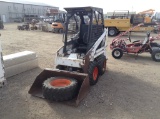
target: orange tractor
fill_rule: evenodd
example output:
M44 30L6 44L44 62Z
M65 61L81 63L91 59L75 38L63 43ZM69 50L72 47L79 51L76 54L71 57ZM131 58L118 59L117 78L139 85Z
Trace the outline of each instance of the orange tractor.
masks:
M64 25L66 17L66 13L64 12L60 13L62 12L58 13L58 14L57 18L53 21L52 26L52 32L57 33L63 33L65 30L65 25Z
M56 19L58 20L54 20L51 27L52 27L52 32L55 33L63 33L65 31L65 27L64 24L65 20L61 19Z

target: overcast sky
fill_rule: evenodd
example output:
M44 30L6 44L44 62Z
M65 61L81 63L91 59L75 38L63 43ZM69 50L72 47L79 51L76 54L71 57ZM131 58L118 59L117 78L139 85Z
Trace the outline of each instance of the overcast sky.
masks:
M62 11L64 7L76 7L87 6L91 6L103 8L104 12L104 13L109 12L111 12L115 10L127 10L134 11L138 12L150 9L155 9L156 11L160 11L160 0L24 0L26 1L39 2L44 3L55 6L59 7Z

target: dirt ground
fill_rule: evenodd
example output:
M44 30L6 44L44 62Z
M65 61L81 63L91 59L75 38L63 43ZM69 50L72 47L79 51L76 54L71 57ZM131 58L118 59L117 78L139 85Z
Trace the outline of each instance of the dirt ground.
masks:
M9 78L7 79L8 85L0 89L0 119L76 119L142 119L160 119L160 63L152 61L150 54L141 54L136 60L134 55L125 55L119 60L114 59L111 55L111 49L107 48L108 57L107 66L107 71L100 79L97 85L91 87L90 93L87 96L80 104L78 107L74 107L62 104L63 103L49 103L46 101L29 95L28 92L29 89L37 75L45 68L54 66L54 58L56 50L62 45L62 35L38 31L18 31L16 28L18 24L5 24L5 30L0 31L2 35L0 38L2 43L3 55L6 55L26 50L28 50L36 52L39 58L39 68L34 69ZM140 38L144 39L145 33L133 33L132 39L136 39ZM113 38L107 38L108 44L110 43Z

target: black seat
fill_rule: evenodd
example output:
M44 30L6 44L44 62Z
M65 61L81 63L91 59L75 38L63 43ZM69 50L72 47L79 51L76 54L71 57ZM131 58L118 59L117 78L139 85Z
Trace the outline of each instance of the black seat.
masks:
M88 37L88 25L83 24L82 26L81 24L80 33L80 37L78 41L80 44L87 44L88 42L87 35Z
M80 28L80 35L78 41L78 45L77 50L84 52L88 51L87 50L88 40L88 25L82 24Z

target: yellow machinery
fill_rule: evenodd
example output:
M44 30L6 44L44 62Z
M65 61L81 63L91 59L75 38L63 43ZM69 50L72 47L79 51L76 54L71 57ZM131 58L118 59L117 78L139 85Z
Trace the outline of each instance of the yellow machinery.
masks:
M130 11L124 12L123 11L123 15L121 11L121 14L117 12L118 13L114 12L112 17L109 19L105 19L104 22L106 28L108 28L108 35L110 36L114 36L118 35L121 31L125 31L134 26L140 23L144 23L144 26L138 27L133 30L133 32L148 31L153 31L154 29L154 27L155 23L151 23L151 18L150 16L146 16L145 18L143 17L144 13L146 13L149 11L145 11L138 13L140 14L134 14L130 15L129 12Z
M143 17L144 17L144 23L151 23L152 21L152 15L153 15L155 10L153 9L148 9L150 10L146 10L138 13L138 15L139 15Z
M56 19L54 19L54 20L51 27L52 27L52 32L57 33L63 33L65 31L65 27L64 23L66 18L66 13L64 12L59 12Z
M64 32L65 29L63 28L65 28L64 25L66 14L64 11L60 11L55 9L48 9L46 15L48 16L52 16L53 20L53 22L51 24L52 32L56 33L60 33Z
M63 33L65 29L64 25L64 21L62 20L57 20L53 22L51 28L52 26L52 32L55 33Z

